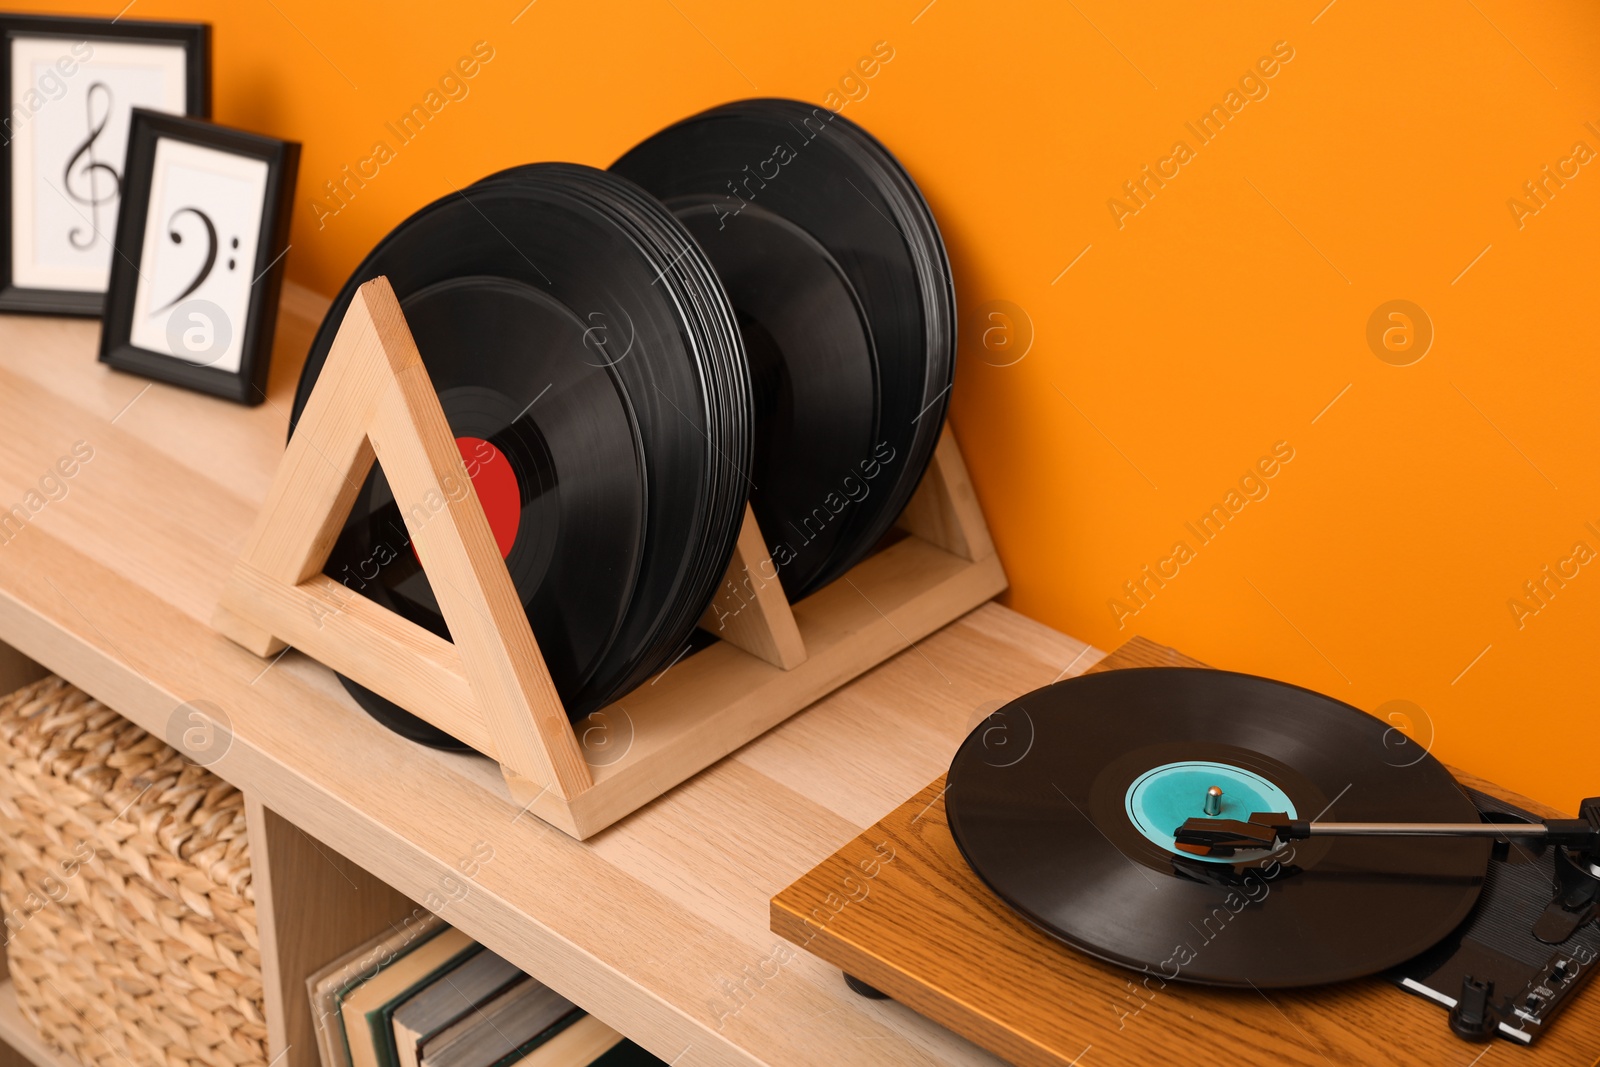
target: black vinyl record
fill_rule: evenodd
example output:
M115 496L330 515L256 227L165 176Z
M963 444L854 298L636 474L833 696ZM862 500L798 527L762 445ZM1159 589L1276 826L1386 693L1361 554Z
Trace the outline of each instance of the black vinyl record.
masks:
M792 100L760 99L720 106L665 129L628 152L610 168L662 199L705 249L738 315L754 389L755 450L750 500L788 597L798 599L841 575L872 551L902 511L927 466L943 426L955 366L955 309L948 259L934 219L916 186L890 152L857 125L825 109Z
M670 214L620 178L588 167L541 163L442 199L414 214L381 242L348 280L312 344L291 415L291 435L357 286L386 275L398 297L565 707L576 719L646 678L685 643L730 558L747 493L750 448L748 377L731 311L704 256ZM370 473L325 569L330 576L443 637L449 632L405 525L430 519L428 502L406 502L404 519L381 470ZM450 748L458 744L389 701L346 679L345 684L368 711L409 737Z
M1311 820L1477 822L1478 811L1441 764L1368 714L1315 692L1257 677L1205 669L1149 668L1109 671L1064 681L1021 697L985 720L963 743L952 762L945 801L952 834L969 865L1007 904L1032 923L1082 952L1170 981L1279 987L1326 983L1372 974L1412 957L1445 937L1473 908L1485 876L1491 843L1480 839L1347 837L1295 841L1266 856L1203 859L1173 850L1158 841L1186 817L1202 815L1207 782L1219 783L1229 807L1221 816L1244 819L1253 807Z

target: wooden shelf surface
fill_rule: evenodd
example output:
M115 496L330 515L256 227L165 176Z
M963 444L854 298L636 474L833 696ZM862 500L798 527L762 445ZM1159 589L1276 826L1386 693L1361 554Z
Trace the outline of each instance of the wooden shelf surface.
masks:
M207 623L281 456L299 366L326 302L286 288L267 403L249 409L110 370L96 363L97 322L0 315L0 639L163 737L188 701L224 720L232 741L210 767L262 805L353 862L417 901L432 900L448 920L677 1067L707 1064L993 1064L989 1054L902 1008L865 1001L847 990L834 968L788 946L768 929L768 900L940 774L970 726L999 703L1094 662L1093 649L998 606L988 604L912 647L587 842L578 843L519 809L488 759L423 750L385 731L354 706L328 670L292 651L270 664L231 644ZM593 750L599 760L627 745L627 722L619 717ZM80 440L94 452L68 479L54 472Z

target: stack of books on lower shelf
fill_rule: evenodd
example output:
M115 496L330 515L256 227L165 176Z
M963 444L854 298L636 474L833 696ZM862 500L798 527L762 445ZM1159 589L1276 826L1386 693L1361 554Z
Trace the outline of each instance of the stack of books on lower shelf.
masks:
M511 964L432 915L412 919L327 965L307 980L324 1067L635 1067L662 1062Z

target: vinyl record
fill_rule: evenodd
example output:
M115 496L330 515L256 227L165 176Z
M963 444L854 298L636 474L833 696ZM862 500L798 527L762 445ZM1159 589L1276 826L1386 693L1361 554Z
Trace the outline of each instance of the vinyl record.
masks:
M685 493L662 503L664 518L646 541L647 559L640 578L639 599L643 607L630 612L617 639L607 674L621 678L607 690L608 698L630 690L691 649L695 626L727 569L750 490L750 388L748 368L731 306L703 251L664 206L630 182L608 174L605 183L591 182L592 169L534 164L508 169L478 184L554 181L579 186L589 195L601 198L617 224L629 233L656 268L652 282L669 295L689 329L687 337L702 364L706 395L698 406L678 403L657 388L641 400L679 433L692 431L703 440L704 484L699 500ZM612 346L619 364L629 350L616 330Z
M660 132L625 154L611 168L663 200L706 250L738 315L754 391L755 452L750 500L788 596L796 600L839 576L870 553L898 517L921 478L941 432L954 372L955 310L948 260L934 218L912 180L888 151L860 127L828 110L792 100L749 100L712 109Z
M575 718L587 714L661 665L686 640L731 555L749 482L748 379L732 314L707 262L670 214L614 175L573 165L545 164L524 169L515 180L486 181L421 209L383 240L346 283L312 345L292 413L291 434L357 286L374 277L387 275L408 322L564 705ZM382 471L373 469L331 556L327 574L443 637L448 629ZM409 737L453 748L452 739L348 679L346 685L368 711ZM427 501L404 503L411 525L430 519Z
M953 836L972 869L1021 916L1080 951L1170 981L1279 987L1326 983L1374 973L1414 956L1446 936L1473 907L1484 879L1491 845L1487 839L1317 837L1290 843L1265 856L1204 859L1173 850L1171 832L1187 817L1202 815L1206 790L1215 783L1224 791L1221 817L1239 819L1266 809L1310 820L1476 822L1478 812L1442 765L1360 710L1304 689L1248 675L1200 669L1146 667L1085 675L1025 695L989 717L962 744L951 765L945 802Z

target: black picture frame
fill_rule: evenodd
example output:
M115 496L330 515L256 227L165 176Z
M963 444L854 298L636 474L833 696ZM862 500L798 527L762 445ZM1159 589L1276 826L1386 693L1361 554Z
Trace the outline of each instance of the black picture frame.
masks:
M204 121L135 108L133 114L109 286L106 298L99 361L115 368L253 406L264 400L286 259L292 204L301 145ZM195 364L164 352L138 347L131 339L158 143L165 138L265 162L267 170L255 259L248 267L251 279L238 369L230 370Z
M10 124L19 113L19 102L12 99L14 43L19 39L52 38L57 40L181 46L185 51L185 115L198 118L211 117L211 37L209 24L131 19L86 18L0 13L0 311L97 317L103 312L105 292L25 286L15 282L13 151L19 131Z

